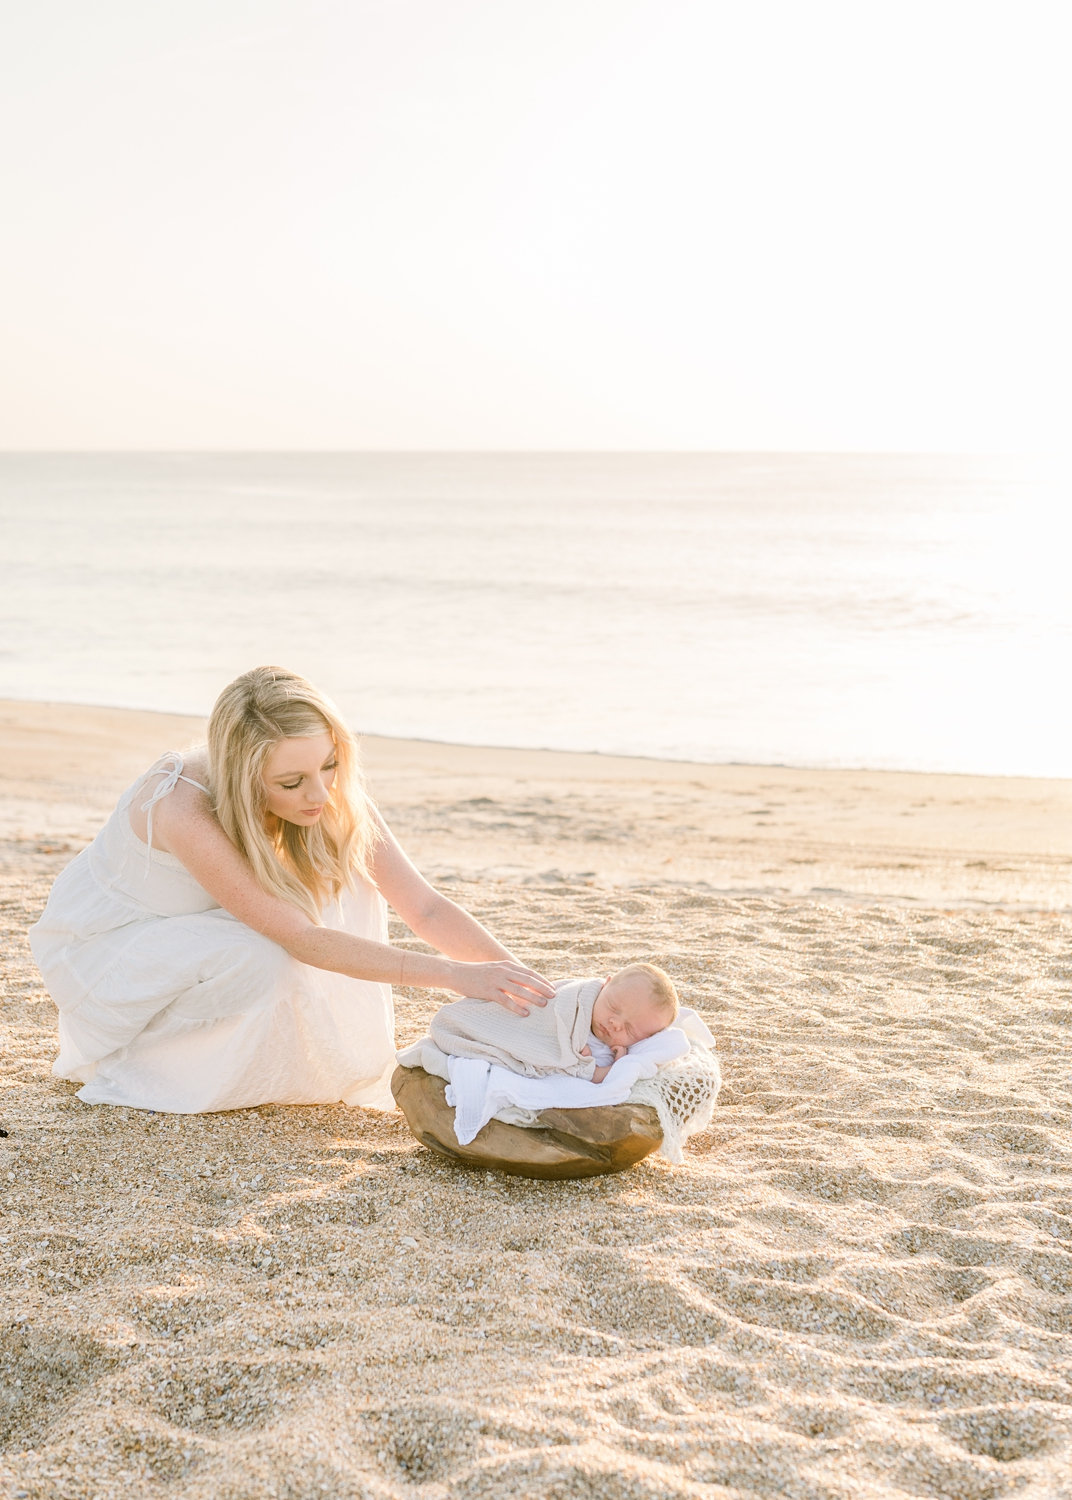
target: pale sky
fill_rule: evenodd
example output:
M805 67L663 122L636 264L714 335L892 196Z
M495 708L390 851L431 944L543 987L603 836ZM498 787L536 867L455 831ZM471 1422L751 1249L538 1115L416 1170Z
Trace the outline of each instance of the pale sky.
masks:
M0 448L671 449L1051 449L1063 440L1070 400L1067 62L1057 4L964 0L124 0L0 0Z

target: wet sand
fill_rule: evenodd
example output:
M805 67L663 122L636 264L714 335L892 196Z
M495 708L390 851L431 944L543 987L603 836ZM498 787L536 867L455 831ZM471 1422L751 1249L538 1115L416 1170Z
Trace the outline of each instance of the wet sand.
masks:
M623 1176L556 1185L465 1172L428 1154L395 1116L337 1107L279 1108L194 1118L85 1107L51 1074L55 1016L24 937L55 874L97 827L120 789L162 749L196 740L199 722L109 710L0 703L0 861L3 873L0 1085L2 1242L0 1496L377 1497L689 1497L693 1496L1057 1498L1072 1493L1072 792L1067 782L693 765L367 740L364 752L373 791L416 862L524 956L554 976L643 957L666 966L717 1035L726 1082L709 1132L691 1141L681 1168L652 1157ZM399 991L399 1044L420 1034L436 997Z

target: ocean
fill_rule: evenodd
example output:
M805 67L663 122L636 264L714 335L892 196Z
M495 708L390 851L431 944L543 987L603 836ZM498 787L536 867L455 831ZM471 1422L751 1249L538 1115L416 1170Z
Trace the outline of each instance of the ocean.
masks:
M296 454L0 455L0 697L206 713L222 685L250 665L276 661L314 678L363 732L464 743L580 750L689 760L1072 777L1070 528L1067 486L1026 462L927 456L742 454Z

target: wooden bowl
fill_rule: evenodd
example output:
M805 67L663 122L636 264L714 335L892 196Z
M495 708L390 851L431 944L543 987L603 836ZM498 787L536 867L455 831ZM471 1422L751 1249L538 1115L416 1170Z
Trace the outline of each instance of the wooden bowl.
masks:
M446 1082L420 1068L398 1067L392 1078L392 1091L414 1137L430 1148L464 1165L534 1178L549 1179L579 1178L623 1171L659 1147L663 1138L656 1111L648 1106L630 1103L574 1110L553 1109L540 1112L540 1127L527 1128L491 1119L467 1146L459 1145L453 1129L454 1109L445 1102Z

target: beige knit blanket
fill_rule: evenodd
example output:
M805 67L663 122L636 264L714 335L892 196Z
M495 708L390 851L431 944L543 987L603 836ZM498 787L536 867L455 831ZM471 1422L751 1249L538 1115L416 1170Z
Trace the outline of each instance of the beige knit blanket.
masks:
M590 1080L595 1067L594 1058L581 1056L581 1050L588 1042L593 1004L605 981L601 979L565 981L556 986L555 996L543 1007L532 1006L527 1017L519 1016L492 1002L465 999L443 1006L432 1019L428 1033L436 1045L448 1055L486 1060L528 1077L539 1077L556 1072Z

